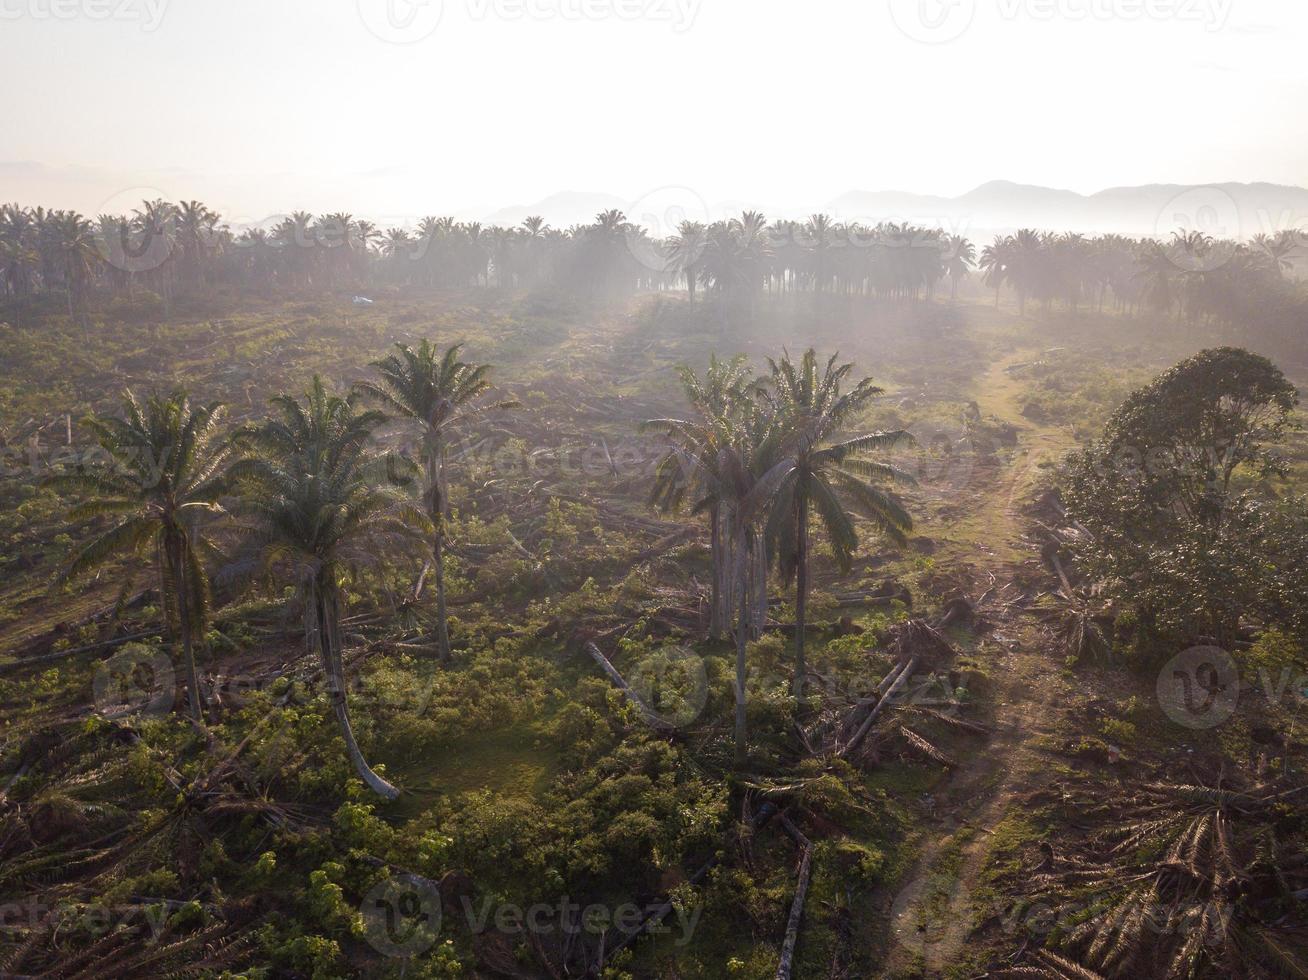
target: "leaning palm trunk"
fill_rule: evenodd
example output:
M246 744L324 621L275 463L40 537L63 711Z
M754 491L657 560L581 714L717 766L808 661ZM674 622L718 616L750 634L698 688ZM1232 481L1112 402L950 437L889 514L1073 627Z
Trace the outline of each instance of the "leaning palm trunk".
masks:
M372 770L363 755L354 735L348 709L343 663L339 641L339 599L332 584L315 581L311 584L310 607L316 615L316 634L333 710L341 730L347 753L356 772L368 787L388 801L399 797L399 790Z
M194 657L191 630L191 612L184 565L186 543L177 536L170 536L165 547L172 580L171 585L174 593L178 630L187 680L190 716L197 722L201 721L202 699Z

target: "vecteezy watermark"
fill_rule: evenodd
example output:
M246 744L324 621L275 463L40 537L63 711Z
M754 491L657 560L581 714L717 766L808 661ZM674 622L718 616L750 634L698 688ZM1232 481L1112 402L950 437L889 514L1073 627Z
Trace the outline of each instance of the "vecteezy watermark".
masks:
M1185 727L1198 730L1214 728L1229 719L1239 705L1240 679L1235 662L1227 652L1216 646L1194 646L1171 658L1159 673L1156 684L1157 699L1165 714L1174 722Z
M364 897L360 909L368 942L383 955L407 958L423 953L435 943L440 929L442 913L441 896L434 883L411 876L389 877L376 884Z
M1006 21L1027 20L1036 22L1135 21L1175 21L1199 24L1209 31L1219 31L1227 25L1235 0L985 0L987 11L992 7L999 18ZM961 38L973 24L981 4L980 0L887 0L892 21L905 36L924 44L944 44Z
M476 22L494 20L511 22L524 20L573 22L611 20L667 23L677 34L688 30L694 23L702 0L462 0L466 19ZM427 39L436 31L444 16L444 0L356 0L360 19L369 32L386 43L411 44Z
M159 648L129 643L97 667L92 682L93 699L97 712L108 719L128 715L161 715L171 710L175 698L176 682L173 665L167 654Z
M1037 21L1168 21L1175 21L1200 24L1210 31L1221 30L1227 22L1236 0L995 0L1000 16L1007 21L1022 17Z
M629 204L625 210L628 222L624 235L630 254L646 268L658 272L667 271L670 259L675 259L680 272L693 271L703 255L708 243L704 232L711 220L710 208L702 196L690 188L678 185L666 185L647 192ZM670 255L662 245L669 239L679 235L687 223L699 225L701 234L684 238L676 255Z
M969 29L976 15L977 0L888 0L891 18L898 29L912 40L926 44L942 44L958 39Z
M1171 241L1165 247L1167 257L1180 269L1187 272L1211 272L1225 265L1236 253L1236 241L1241 237L1241 218L1239 206L1230 194L1218 187L1203 186L1188 189L1173 197L1158 214L1155 225L1155 237Z
M645 707L659 722L674 728L684 728L694 723L702 713L708 701L709 687L704 659L689 648L678 646L668 646L643 658L627 676L629 685Z
M56 21L65 22L79 20L102 22L127 22L140 24L142 31L148 33L157 30L163 20L169 0L0 0L0 21Z
M617 20L668 23L678 34L692 27L702 0L465 0L470 18L477 20L493 18L503 20L548 20L581 21Z
M584 904L566 896L550 902L539 902L526 906L487 898L476 904L468 894L459 898L463 926L472 934L494 932L510 936L601 935L613 930L628 936L640 931L671 936L677 947L690 943L703 910L701 905L685 910L674 903L669 913L659 902L643 906L631 902L613 906L601 903ZM442 923L442 899L434 884L411 875L387 877L366 894L360 909L368 942L383 955L406 958L421 954L436 942Z

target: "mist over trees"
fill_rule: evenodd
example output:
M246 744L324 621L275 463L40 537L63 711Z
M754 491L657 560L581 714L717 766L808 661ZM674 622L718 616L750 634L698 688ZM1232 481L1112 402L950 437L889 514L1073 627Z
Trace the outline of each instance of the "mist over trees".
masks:
M761 295L908 302L930 301L946 288L952 301L970 278L1000 299L1006 289L1024 314L1030 309L1160 316L1218 328L1241 340L1256 340L1286 351L1302 351L1308 315L1308 294L1293 272L1303 244L1290 232L1235 243L1188 231L1164 240L1023 230L982 245L938 229L889 222L870 226L816 214L804 221L773 220L754 210L712 224L685 220L666 239L656 239L617 209L600 212L592 223L556 230L536 216L513 228L425 217L414 228L384 228L352 214L293 212L271 226L234 231L201 201L145 201L130 215L99 215L93 220L74 212L10 204L0 207L0 296L18 312L47 298L62 302L70 317L85 317L93 298L169 306L176 299L229 287L268 293L342 290L488 288L558 292L583 301L615 301L642 291L684 291L690 304L710 302L734 318L748 314Z

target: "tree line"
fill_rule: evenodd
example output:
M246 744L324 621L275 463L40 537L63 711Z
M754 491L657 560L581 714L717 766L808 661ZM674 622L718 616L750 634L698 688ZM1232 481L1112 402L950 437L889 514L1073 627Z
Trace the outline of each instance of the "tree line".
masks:
M351 214L293 212L270 226L233 230L203 202L153 200L126 214L87 218L76 212L0 205L0 298L14 305L45 294L62 297L71 317L86 309L90 294L127 295L146 289L165 300L222 285L260 290L355 290L382 285L452 288L555 289L589 299L616 299L639 291L684 289L691 305L699 295L747 308L758 296L800 293L906 301L931 300L947 280L951 299L957 299L959 284L977 271L985 288L1014 293L1023 314L1029 303L1132 314L1146 311L1296 341L1308 309L1308 297L1292 274L1303 245L1291 231L1239 243L1181 231L1166 240L1020 230L980 248L967 237L907 223L849 224L818 213L803 221L772 221L756 210L715 222L684 221L664 239L655 238L619 210L603 211L590 223L557 230L535 216L512 228L426 216L413 228L383 228Z
M353 734L346 694L341 630L347 583L398 555L427 552L415 597L430 572L435 586L436 650L442 663L451 656L445 590L447 521L451 506L446 448L452 432L488 411L514 408L516 403L491 399L490 365L465 362L458 344L441 351L426 340L374 362L374 375L344 392L330 392L318 376L304 395L272 398L270 417L226 430L222 405L198 403L183 391L142 397L127 391L120 415L92 416L86 421L108 464L63 469L48 478L51 486L83 497L69 512L69 521L111 518L64 566L57 581L64 585L125 557L148 561L156 578L164 628L183 666L190 717L202 726L206 710L195 657L206 636L215 569L225 580L255 574L292 585L307 647L317 654L348 756L362 781L386 799L399 792L369 765ZM908 440L904 432L877 432L849 438L844 430L881 390L866 378L844 389L854 367L833 357L822 363L811 348L798 359L769 360L767 376L755 378L742 357L711 363L703 378L686 368L681 374L692 412L686 419L652 419L644 429L662 436L666 449L650 499L659 507L707 514L711 533L712 590L710 635L720 636L736 616L736 758L745 759L746 644L765 624L768 574L796 584L794 694L804 697L806 601L813 529L826 534L839 567L847 571L858 543L855 513L897 542L912 528L911 517L887 484L912 477L867 455ZM388 449L378 430L393 420L405 423L421 435L414 455Z

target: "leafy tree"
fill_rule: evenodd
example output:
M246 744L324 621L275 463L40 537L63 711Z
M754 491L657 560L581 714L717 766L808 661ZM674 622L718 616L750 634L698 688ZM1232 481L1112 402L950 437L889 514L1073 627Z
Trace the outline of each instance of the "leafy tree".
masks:
M1242 606L1255 601L1267 563L1257 557L1267 538L1259 495L1239 484L1279 473L1282 465L1269 448L1289 426L1297 398L1295 388L1268 359L1238 348L1208 349L1182 362L1130 396L1107 423L1102 439L1068 461L1065 484L1070 510L1090 534L1083 558L1092 575L1109 582L1120 597L1181 628L1177 611L1183 611L1192 635L1197 629L1224 642L1234 636Z
M84 546L59 576L65 582L98 568L117 555L154 553L166 623L173 627L182 651L192 717L199 721L203 698L195 666L193 638L204 634L208 608L208 580L201 554L209 547L203 535L202 519L222 511L218 501L223 488L222 471L231 453L220 437L221 406L193 404L183 391L142 400L129 391L124 398L124 417L92 417L86 421L109 460L107 467L63 472L51 478L57 488L87 493L88 499L71 510L68 520L79 521L98 515L117 515L117 523Z

